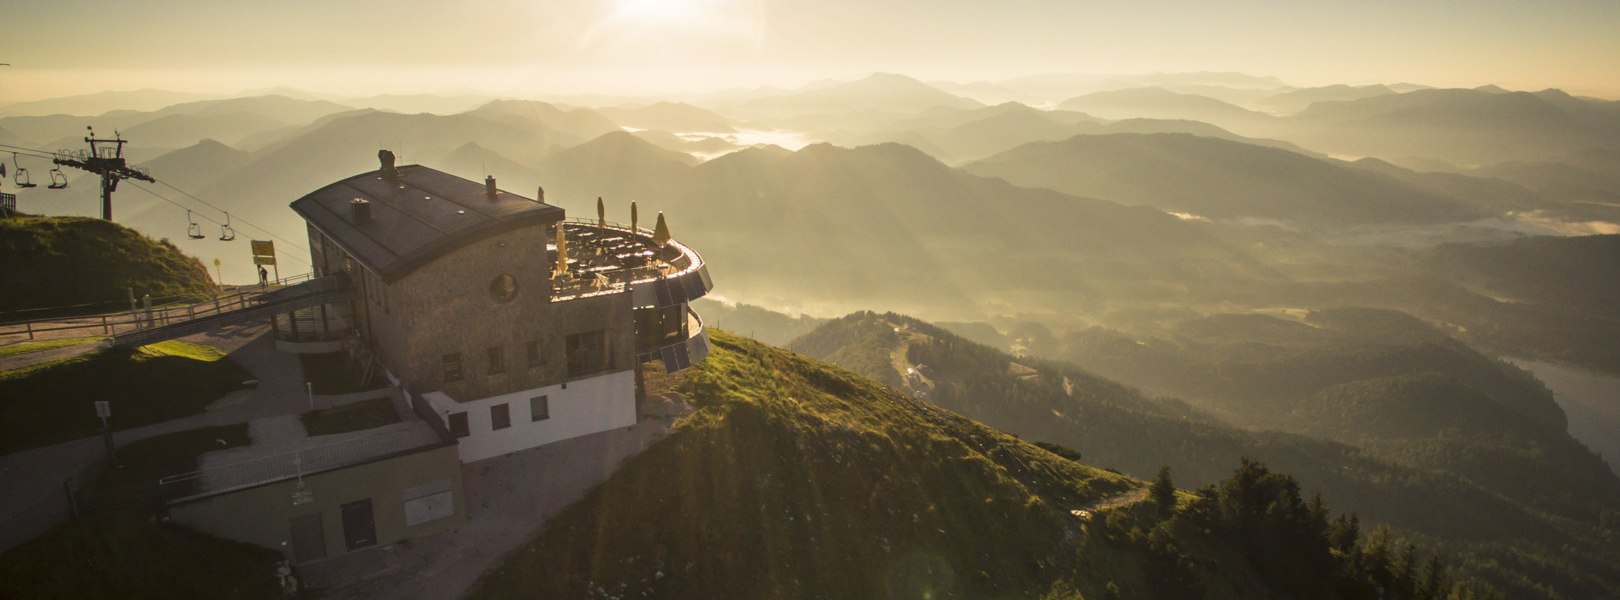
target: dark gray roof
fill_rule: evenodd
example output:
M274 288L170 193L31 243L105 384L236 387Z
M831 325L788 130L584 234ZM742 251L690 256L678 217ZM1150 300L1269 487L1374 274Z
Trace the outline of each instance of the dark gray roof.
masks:
M392 281L450 251L493 234L536 223L563 220L565 210L501 190L493 200L485 194L485 185L416 164L398 167L399 179L387 182L378 171L356 175L321 188L291 203L292 209L387 281ZM350 203L355 197L370 201L371 221L357 225L353 220Z

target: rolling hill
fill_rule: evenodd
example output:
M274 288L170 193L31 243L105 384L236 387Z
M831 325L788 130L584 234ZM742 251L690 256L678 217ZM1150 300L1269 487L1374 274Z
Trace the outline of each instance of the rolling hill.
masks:
M983 105L976 101L951 94L912 78L901 75L877 73L859 80L807 87L793 92L750 100L725 110L750 118L777 118L806 115L863 112L914 114L938 107L957 108L976 108Z
M639 129L672 132L712 132L717 133L730 132L734 130L731 120L715 112L685 103L661 102L645 105L597 108L598 112L619 125Z
M1461 165L1484 165L1514 161L1532 161L1597 149L1620 148L1620 103L1576 98L1555 89L1538 92L1499 92L1487 90L1434 89L1345 101L1316 103L1289 120L1287 138L1318 150L1342 154L1391 158L1410 156L1437 158Z
M1457 199L1422 190L1390 178L1292 152L1219 139L1180 134L1080 135L1063 141L1031 144L964 166L969 173L1002 178L1019 185L1052 189L1071 194L1098 197L1217 219L1253 219L1278 220L1315 227L1396 222L1430 222L1468 220L1485 216L1489 213Z
M0 219L0 251L10 259L7 268L0 272L0 311L97 304L78 310L128 308L128 289L138 296L149 295L159 302L178 297L205 297L213 291L213 282L200 262L167 243L159 243L135 231L104 220L73 217L20 217ZM30 319L53 314L36 312L27 314Z
M1293 114L1304 110L1316 102L1349 101L1389 94L1397 93L1394 89L1382 84L1355 86L1337 84L1335 85L1297 89L1271 95L1256 101L1258 105L1278 114Z
M696 411L676 421L670 434L625 464L586 498L557 516L529 544L509 555L471 590L470 598L590 597L755 598L926 597L930 598L1049 597L1243 598L1268 596L1374 598L1373 571L1359 564L1356 541L1331 547L1327 509L1308 506L1292 480L1248 463L1224 484L1179 497L1167 487L1162 505L1146 499L1143 483L1071 460L1072 452L1042 448L909 398L840 369L723 333L714 334L715 353L673 386L693 402Z
M1506 588L1511 597L1573 598L1608 594L1620 584L1620 570L1596 565L1613 564L1615 553L1605 515L1614 510L1613 475L1605 492L1559 486L1531 492L1542 499L1510 500L1492 486L1505 484L1500 478L1481 483L1458 474L1492 464L1466 465L1462 458L1474 450L1464 441L1460 452L1415 444L1407 457L1374 444L1365 447L1291 434L1245 431L1211 422L1205 414L1175 400L1156 399L1068 364L1012 356L968 341L920 321L893 314L858 313L831 322L791 343L789 347L892 383L933 404L1028 439L1058 444L1078 451L1088 463L1111 466L1140 477L1167 464L1183 483L1199 484L1222 477L1222 467L1241 456L1257 459L1298 477L1304 491L1324 494L1369 523L1383 523L1424 536L1477 573ZM1516 456L1496 473L1534 473L1535 458L1519 455L1505 442L1503 456ZM1560 496L1575 492L1598 504L1574 509ZM1540 464L1553 472L1570 472L1549 456ZM1560 514L1542 512L1549 506L1559 506Z
M1205 122L1246 135L1253 135L1274 121L1274 117L1252 111L1206 96L1174 92L1160 87L1135 88L1096 92L1068 99L1058 104L1057 109L1077 111L1107 119L1149 118L1156 119L1179 119Z

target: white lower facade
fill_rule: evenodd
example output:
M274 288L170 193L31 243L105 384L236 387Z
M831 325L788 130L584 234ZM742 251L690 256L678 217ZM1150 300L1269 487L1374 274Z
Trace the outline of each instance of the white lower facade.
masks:
M454 431L458 413L466 419L466 435L459 438L458 450L461 462L466 463L499 456L551 443L635 424L637 419L634 371L627 370L576 380L561 384L462 402L457 401L442 392L431 392L421 395ZM499 429L495 428L498 413L504 409L509 425ZM538 419L534 409L543 406L548 413Z

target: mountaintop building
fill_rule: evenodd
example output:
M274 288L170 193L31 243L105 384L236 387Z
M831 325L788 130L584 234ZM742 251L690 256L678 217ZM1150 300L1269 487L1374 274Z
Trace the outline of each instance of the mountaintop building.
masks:
M481 184L419 165L395 167L392 153L382 151L381 168L324 186L290 204L307 223L313 273L309 281L263 294L253 306L195 321L141 331L118 340L130 345L270 315L277 349L303 354L347 353L350 363L391 383L382 390L354 395L393 405L393 423L333 434L255 438L249 447L204 454L201 469L159 481L169 519L210 534L279 549L297 563L306 563L458 527L466 520L461 465L559 441L635 425L647 407L642 377L651 370L680 371L704 359L710 347L701 319L687 305L713 287L700 255L671 237L661 214L653 231L640 228L633 203L631 225L608 224L600 198L596 220L568 219L563 208L498 189L493 176ZM362 399L338 396L320 409L335 409Z
M658 231L608 223L600 208L597 220L567 219L563 208L520 196L497 188L493 176L481 184L418 165L394 167L392 153L382 152L380 170L351 177L312 192L290 205L308 224L311 261L316 277L343 274L354 288L353 301L308 308L276 319L278 340L285 350L332 351L335 343L362 344L393 383L404 387L412 403L426 402L460 440L460 457L467 462L636 423L642 369L682 370L706 357L709 344L700 319L687 305L713 288L707 269L698 253L669 237L660 214Z

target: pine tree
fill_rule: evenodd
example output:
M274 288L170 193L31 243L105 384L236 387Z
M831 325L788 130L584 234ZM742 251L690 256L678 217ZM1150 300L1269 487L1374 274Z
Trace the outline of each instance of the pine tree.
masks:
M1175 488L1171 479L1169 466L1161 466L1149 490L1150 500L1156 505L1159 516L1164 517L1174 513L1176 503Z
M1450 584L1443 565L1437 555L1432 555L1425 564L1418 581L1417 597L1423 600L1445 600Z

